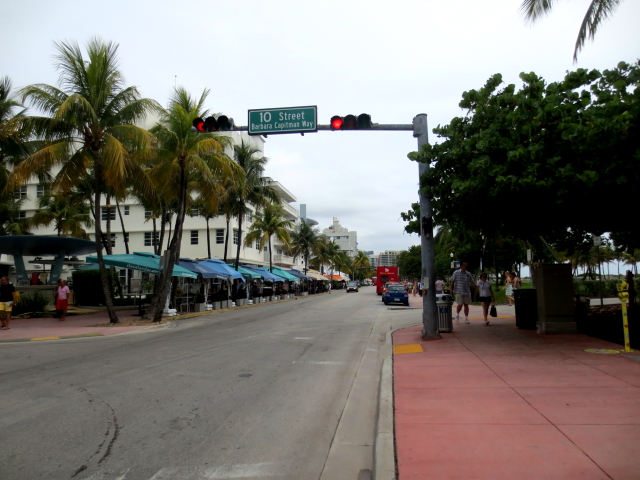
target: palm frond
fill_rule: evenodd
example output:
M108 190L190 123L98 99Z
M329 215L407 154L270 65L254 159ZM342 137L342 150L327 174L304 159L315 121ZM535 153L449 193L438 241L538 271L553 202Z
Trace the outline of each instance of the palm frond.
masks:
M581 25L575 45L573 60L577 63L577 56L579 51L584 47L587 37L593 41L596 32L604 20L611 16L622 0L592 0Z
M525 17L525 21L529 23L533 23L543 16L549 13L553 8L557 2L557 0L524 0L520 7L520 11L524 13Z

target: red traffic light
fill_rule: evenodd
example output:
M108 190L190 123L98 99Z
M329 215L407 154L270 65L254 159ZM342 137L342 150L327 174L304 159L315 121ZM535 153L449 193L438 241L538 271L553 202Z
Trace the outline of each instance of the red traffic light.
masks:
M203 119L201 118L197 118L193 120L192 124L196 131L201 132L205 132L205 123Z
M340 130L341 129L343 125L343 121L342 117L338 116L332 116L330 124L332 129L336 130Z
M338 116L333 116L331 119L330 126L332 130L345 130L364 129L368 129L372 127L372 124L370 115L362 113L357 117L353 115L349 114L344 117Z

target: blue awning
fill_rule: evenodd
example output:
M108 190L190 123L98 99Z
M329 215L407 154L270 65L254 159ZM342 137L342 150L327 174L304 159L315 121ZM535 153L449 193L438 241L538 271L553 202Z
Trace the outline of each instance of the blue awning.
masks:
M203 261L208 267L213 269L228 276L239 279L245 282L245 280L241 273L230 267L222 261L218 259L208 259Z
M211 264L207 264L203 262L199 262L188 258L179 258L179 266L180 266L195 273L200 274L204 278L214 278L226 280L230 278L230 275L222 273L210 267Z
M314 280L301 272L298 272L300 271L293 269L291 269L286 271L297 277L301 279L308 280Z

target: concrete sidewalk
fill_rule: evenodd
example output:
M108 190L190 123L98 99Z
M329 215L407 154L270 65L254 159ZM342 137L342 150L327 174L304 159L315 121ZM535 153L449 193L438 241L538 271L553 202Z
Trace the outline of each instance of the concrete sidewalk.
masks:
M95 336L110 335L148 328L155 328L150 326L95 327L93 325L109 323L109 318L106 311L94 311L96 312L80 315L68 315L65 321L60 321L56 318L33 318L27 319L15 318L10 321L10 330L0 330L0 343L6 342L51 340L89 336ZM121 321L135 317L139 310L118 310L118 316Z
M471 307L470 324L454 323L454 332L442 334L443 339L425 342L420 339L421 325L398 330L393 333L393 388L397 468L400 480L429 479L510 479L526 480L555 479L601 479L630 480L640 477L640 355L589 353L585 349L621 350L621 346L582 335L541 335L516 328L513 307L499 307L497 319L491 319L491 326L484 326L479 307Z

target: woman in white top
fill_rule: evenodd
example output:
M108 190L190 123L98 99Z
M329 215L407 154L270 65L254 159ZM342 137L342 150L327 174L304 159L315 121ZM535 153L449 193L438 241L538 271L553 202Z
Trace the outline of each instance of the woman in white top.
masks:
M495 301L494 293L492 289L491 282L487 280L487 274L481 272L480 279L477 283L477 287L475 291L475 295L476 299L480 301L483 309L484 320L486 325L488 326L490 322L488 320L488 311L491 303Z
M508 306L513 306L514 299L513 294L513 279L510 272L505 270L504 274L506 278L505 289L505 295L508 301Z

